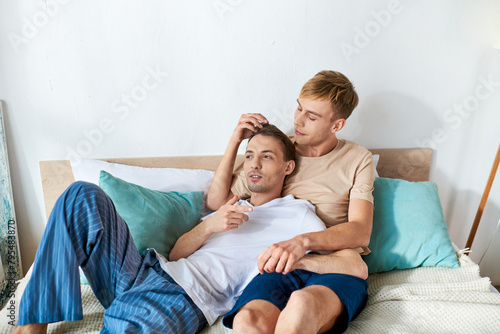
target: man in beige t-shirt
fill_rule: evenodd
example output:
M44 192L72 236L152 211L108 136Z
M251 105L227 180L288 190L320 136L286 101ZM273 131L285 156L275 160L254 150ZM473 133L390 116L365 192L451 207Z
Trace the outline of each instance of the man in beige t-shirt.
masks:
M372 228L373 210L373 199L372 195L374 176L373 158L368 150L349 141L337 139L336 133L341 130L358 102L358 97L351 82L341 73L332 71L321 71L304 85L297 100L298 104L294 117L296 151L298 156L297 166L293 174L285 180L283 195L292 194L297 198L307 199L316 207L317 213L329 228L324 231L304 234L270 246L258 256L258 266L261 273L280 273L287 274L297 269L318 273L334 273L366 279L369 272L359 253L366 252ZM293 292L285 308L281 310L266 301L254 299L243 306L234 318L234 330L253 328L254 332L273 331L284 333L294 333L325 332L331 329L345 329L354 315L350 300L357 296L340 296L321 285L312 285ZM242 184L242 176L238 170L233 177L234 163L240 143L268 121L262 114L243 114L240 119L217 170L208 195L207 206L215 210L234 195L245 196L249 192ZM308 250L330 253L327 255L305 255ZM362 309L365 301L361 301L358 310Z

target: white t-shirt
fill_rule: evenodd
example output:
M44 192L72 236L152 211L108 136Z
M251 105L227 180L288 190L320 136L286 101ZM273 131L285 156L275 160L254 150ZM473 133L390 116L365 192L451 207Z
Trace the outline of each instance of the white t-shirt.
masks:
M240 200L239 205L251 206L255 209L248 214L249 220L236 229L214 234L198 250L188 257L173 261L169 261L157 254L163 268L187 293L202 311L210 325L214 323L217 317L228 312L233 306L245 287L258 273L256 257L266 248L277 242L287 240L303 233L325 230L324 223L314 214L314 206L305 200L295 199L292 194L282 198L278 198L255 208L248 201Z

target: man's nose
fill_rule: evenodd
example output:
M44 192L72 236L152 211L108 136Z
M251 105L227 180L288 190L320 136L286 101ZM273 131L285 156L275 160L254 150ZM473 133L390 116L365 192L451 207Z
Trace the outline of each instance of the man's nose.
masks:
M303 114L298 111L297 111L294 116L294 123L295 127L304 125L303 124Z
M254 159L252 162L252 169L257 170L261 169L261 164L260 159Z

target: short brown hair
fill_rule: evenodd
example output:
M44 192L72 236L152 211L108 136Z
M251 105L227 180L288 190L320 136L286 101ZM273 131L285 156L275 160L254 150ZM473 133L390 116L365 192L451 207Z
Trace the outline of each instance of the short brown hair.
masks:
M347 119L357 105L359 100L353 85L346 76L339 72L327 70L325 70L318 73L305 84L302 88L299 97L310 98L317 100L327 100L331 102L332 108L334 113L334 117L339 118Z
M262 135L272 137L280 140L284 158L285 161L295 160L295 146L287 135L285 134L278 128L274 125L266 123L267 124L262 124L263 126L262 128L258 128L257 132L254 133L248 138L248 144L254 136L258 135Z

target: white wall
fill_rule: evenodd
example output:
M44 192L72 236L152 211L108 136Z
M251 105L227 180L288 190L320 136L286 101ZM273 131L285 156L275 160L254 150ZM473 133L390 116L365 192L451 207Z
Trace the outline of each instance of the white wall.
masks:
M500 12L500 3L492 1L313 1L271 1L216 0L192 2L157 0L151 1L8 0L0 2L0 99L5 100L8 144L24 270L30 266L44 227L45 219L38 161L53 159L65 159L73 152L90 158L175 155L221 154L240 114L248 112L261 112L284 130L292 131L292 116L300 86L321 69L334 69L345 73L357 87L361 102L341 136L371 148L400 148L432 145L435 149L431 179L437 182L452 239L463 248L500 139L500 51L493 48ZM474 248L485 250L500 217L500 193L497 189L490 197L494 204L488 219L482 221Z

